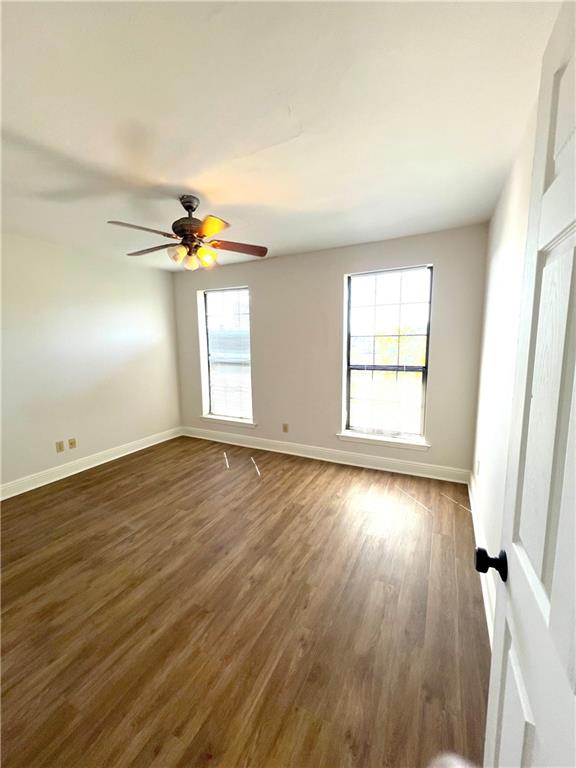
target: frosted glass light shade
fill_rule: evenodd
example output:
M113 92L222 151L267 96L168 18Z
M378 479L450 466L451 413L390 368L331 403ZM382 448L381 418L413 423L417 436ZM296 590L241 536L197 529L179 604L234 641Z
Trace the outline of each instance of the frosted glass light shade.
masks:
M213 266L216 262L216 255L214 251L203 246L200 246L197 251L197 255L203 267L209 267Z
M178 245L168 249L168 254L171 259L176 263L181 263L187 255L188 252L186 247L182 245Z
M201 264L196 255L190 255L185 258L184 262L184 266L187 270L194 271L200 268Z

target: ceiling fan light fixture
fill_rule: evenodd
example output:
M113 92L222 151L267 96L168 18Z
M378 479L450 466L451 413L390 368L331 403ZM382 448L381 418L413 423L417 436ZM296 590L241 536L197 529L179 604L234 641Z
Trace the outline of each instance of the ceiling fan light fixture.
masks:
M199 260L195 254L187 256L184 260L184 265L185 269L192 271L199 269L201 265Z
M168 249L168 255L175 263L180 264L188 254L188 251L186 247L182 245L178 245Z
M200 246L197 250L197 255L199 260L203 267L209 268L213 266L216 262L216 256L215 252L204 246Z

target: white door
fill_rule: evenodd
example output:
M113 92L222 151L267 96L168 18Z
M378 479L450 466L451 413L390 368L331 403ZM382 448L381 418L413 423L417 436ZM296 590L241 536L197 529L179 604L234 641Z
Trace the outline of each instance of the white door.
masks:
M564 4L544 57L539 99L522 310L508 467L502 547L507 553L509 575L505 585L499 579L485 745L485 767L543 766L547 768L576 767L575 730L575 545L576 401L575 386L576 300L575 247L576 242L575 185L574 23L575 5Z

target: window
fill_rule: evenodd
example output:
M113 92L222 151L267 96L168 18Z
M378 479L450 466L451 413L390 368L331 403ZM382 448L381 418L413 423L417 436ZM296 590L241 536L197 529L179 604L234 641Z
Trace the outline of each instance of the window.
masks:
M422 436L427 373L432 266L390 270L348 276L348 303L346 429L355 432L385 435L396 438Z
M203 293L203 304L206 336L207 384L205 395L205 414L230 418L252 420L249 295L248 287L220 290L208 290Z

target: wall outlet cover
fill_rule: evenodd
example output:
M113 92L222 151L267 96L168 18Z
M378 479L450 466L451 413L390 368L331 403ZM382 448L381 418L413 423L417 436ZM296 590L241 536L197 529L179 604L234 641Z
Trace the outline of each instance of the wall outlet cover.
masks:
M56 451L58 453L64 452L65 448L63 439L55 443Z
M69 449L75 449L77 446L77 442L76 438L72 438L68 439L68 445Z
M289 431L289 427L288 423L283 423L282 426L282 431L283 433L287 433Z

